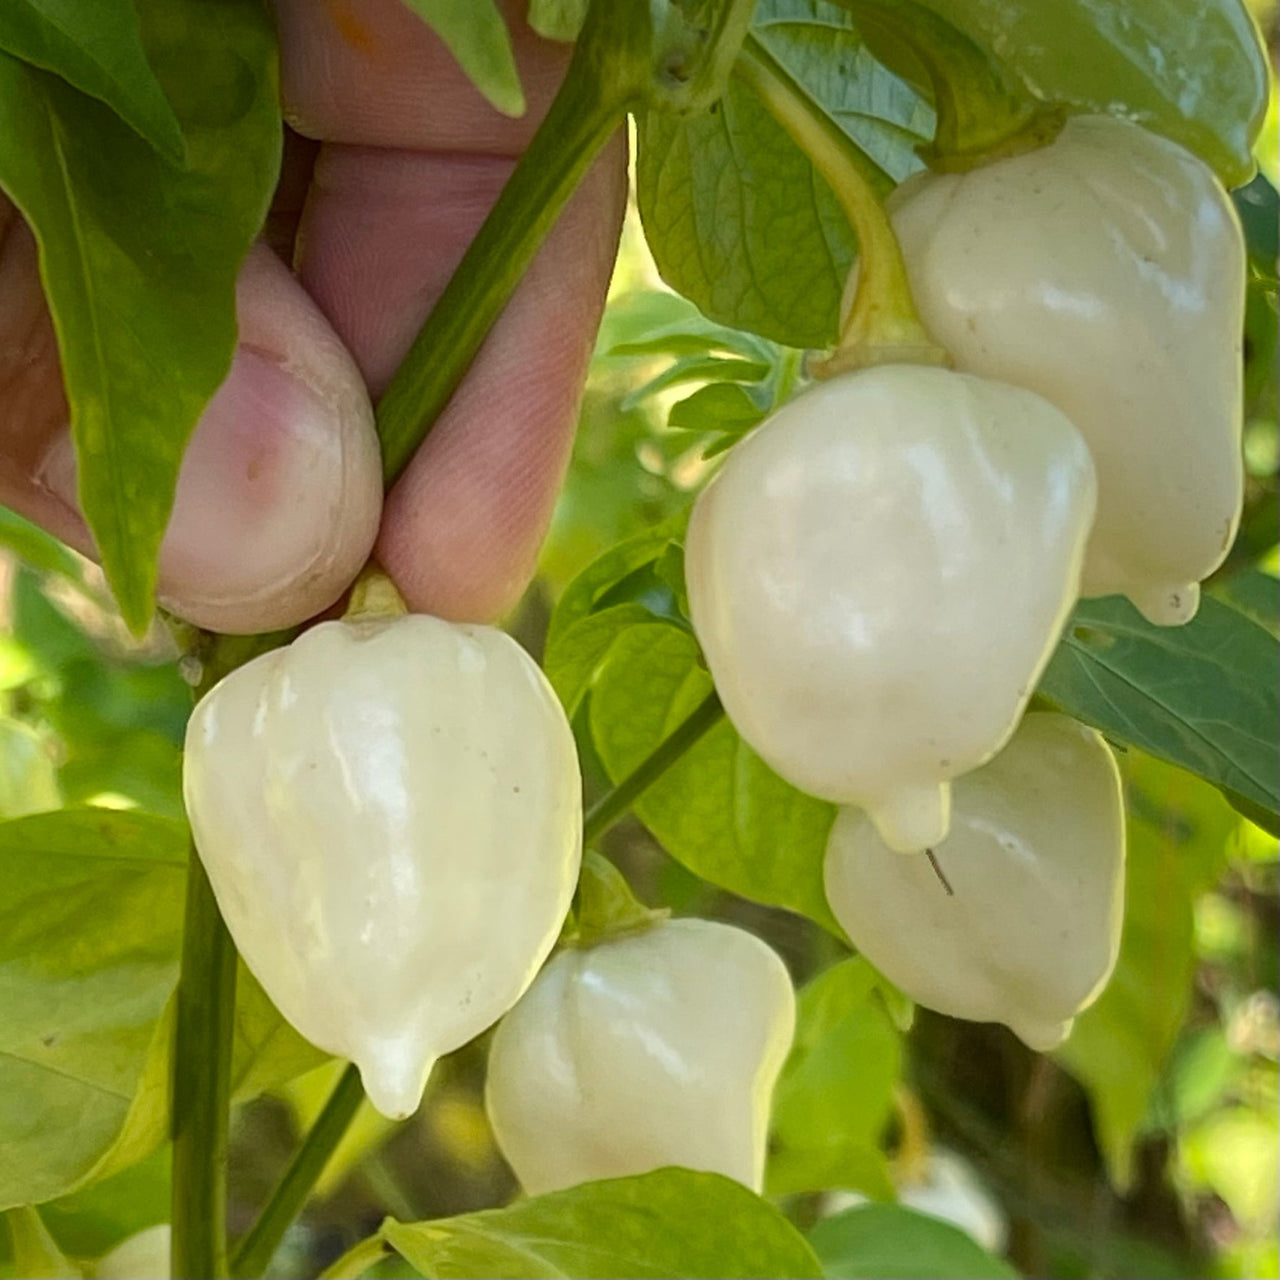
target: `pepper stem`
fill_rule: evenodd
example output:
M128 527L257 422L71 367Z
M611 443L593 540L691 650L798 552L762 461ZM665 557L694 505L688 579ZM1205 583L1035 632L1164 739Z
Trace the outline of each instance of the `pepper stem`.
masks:
M746 37L735 70L808 157L837 198L859 241L857 288L853 303L842 323L835 352L811 368L814 375L825 378L844 371L884 363L948 364L947 354L930 339L916 312L899 243L876 191L874 172L862 152L816 105L804 89L753 35Z
M670 913L664 909L650 909L637 900L625 878L617 868L599 853L589 850L584 856L575 905L575 929L561 941L564 946L587 948L620 935L644 931L667 919Z
M364 1094L358 1068L348 1065L263 1211L238 1246L232 1258L231 1276L248 1280L262 1275L289 1227L298 1215L361 1104Z
M219 1279L227 1275L225 1234L226 1176L237 954L194 846L189 857L181 975L178 986L173 1075L172 1136L173 1140L171 1273L174 1277Z
M407 605L390 577L374 561L370 561L357 579L351 590L348 606L342 618L348 622L383 621L403 616L408 613Z
M629 774L595 803L584 817L584 842L589 844L618 819L673 764L722 719L724 711L717 694L713 691Z

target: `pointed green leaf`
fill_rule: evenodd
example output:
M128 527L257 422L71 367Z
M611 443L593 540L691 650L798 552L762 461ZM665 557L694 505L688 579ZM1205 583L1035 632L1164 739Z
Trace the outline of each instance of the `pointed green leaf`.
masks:
M454 0L404 0L443 41L468 77L495 108L509 116L517 117L524 114L526 105L506 24L494 0L472 0L461 6Z
M866 1205L845 1211L816 1225L809 1236L830 1280L1015 1280L1018 1273L1002 1260L986 1252L958 1227L895 1205Z
M1280 647L1274 635L1243 612L1206 595L1194 620L1182 627L1157 627L1143 620L1126 600L1118 597L1081 602L1039 686L1039 693L1060 709L1100 730L1113 741L1134 746L1204 778L1228 793L1236 793L1273 818L1280 812L1280 698L1275 677L1280 658Z
M169 162L180 165L186 157L182 128L167 97L146 58L137 13L131 0L97 0L91 5L70 0L8 0L0 9L0 50L57 75L81 91L104 102Z
M881 1146L901 1068L901 1039L878 993L879 975L860 955L835 964L807 984L798 995L796 1039L774 1092L773 1129L767 1177L769 1193L778 1195L835 1188L854 1190L886 1200L895 1195Z
M1192 21L1182 0L1132 0L1104 4L1086 0L922 0L929 7L999 59L1018 80L1042 100L1094 111L1118 110L1200 154L1231 185L1248 179L1254 169L1250 147L1265 113L1267 96L1266 56L1247 8L1240 0L1199 0Z
M413 1224L385 1223L381 1234L413 1267L437 1280L482 1276L513 1280L644 1278L816 1277L821 1274L817 1260L796 1230L769 1204L739 1184L720 1175L669 1168L641 1176L590 1183L523 1201L508 1208Z
M256 0L227 0L212 7L198 0L139 0L144 46L182 124L189 148L184 169L170 166L108 107L53 75L0 53L0 184L32 225L39 245L41 273L54 317L79 466L80 501L123 615L136 632L145 628L153 608L156 554L169 517L181 455L196 420L229 368L235 342L234 285L240 262L262 224L278 171L281 134L275 77L275 42L267 16Z

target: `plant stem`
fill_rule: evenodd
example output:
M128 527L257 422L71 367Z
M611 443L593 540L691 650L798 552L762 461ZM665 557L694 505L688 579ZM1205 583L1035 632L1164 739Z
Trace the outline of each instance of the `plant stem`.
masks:
M260 1276L269 1264L285 1233L302 1208L357 1111L364 1097L358 1068L351 1063L345 1070L261 1214L235 1250L231 1266L231 1276L244 1280Z
M590 844L623 815L640 796L673 764L723 718L723 706L714 690L636 768L596 802L585 816L583 836L585 844Z
M583 56L575 55L565 79L548 112L436 304L377 407L377 424L383 452L384 476L388 485L402 470L464 376L480 346L583 175L625 117L629 100L598 80Z
M222 1280L226 1275L225 1230L227 1139L236 978L236 951L219 911L202 864L193 847L189 858L181 972L178 986L174 1057L173 1096L172 1234L171 1265L174 1280Z
M891 66L898 60L891 55L906 51L917 61L930 82L937 116L933 141L917 150L933 169L956 172L1050 142L1066 117L1060 108L1043 106L1014 83L1000 64L958 29L923 4L892 0L837 0L854 15L855 24L878 58L888 51Z
M836 353L814 372L824 377L851 368L885 362L946 363L946 355L930 340L916 313L901 249L875 189L874 171L863 154L753 35L746 36L735 70L813 163L838 200L858 239L858 284L853 306L843 321Z

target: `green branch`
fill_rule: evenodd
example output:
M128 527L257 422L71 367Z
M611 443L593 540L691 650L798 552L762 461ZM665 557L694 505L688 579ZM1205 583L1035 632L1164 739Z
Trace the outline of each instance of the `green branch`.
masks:
M595 158L624 121L630 99L596 82L584 52L577 55L543 122L510 177L377 407L377 425L383 451L384 476L388 485L401 472L453 394L541 244Z
M269 1201L253 1226L239 1244L232 1259L231 1274L239 1280L249 1280L262 1275L289 1227L299 1213L358 1110L364 1096L358 1068L348 1065Z
M713 692L628 775L594 804L584 818L584 844L591 844L632 806L636 800L713 727L721 720L724 712L717 693Z
M876 188L876 175L862 152L754 36L747 36L735 70L806 155L835 195L858 240L857 287L853 304L843 321L836 353L814 372L827 376L847 369L888 362L946 363L946 354L931 341L917 315L901 250Z
M225 1230L227 1138L236 987L236 950L219 912L203 866L193 847L189 860L181 969L178 987L174 1054L171 1270L177 1280L219 1280L227 1275Z

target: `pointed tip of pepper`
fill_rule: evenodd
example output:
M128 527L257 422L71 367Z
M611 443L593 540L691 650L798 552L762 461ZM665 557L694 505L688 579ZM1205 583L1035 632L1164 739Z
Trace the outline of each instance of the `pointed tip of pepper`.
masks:
M1146 620L1156 626L1183 626L1194 618L1198 610L1200 598L1200 587L1198 583L1179 585L1156 585L1144 589L1127 591L1129 599Z
M1049 1018L1026 1021L1010 1022L1009 1027L1020 1040L1029 1048L1038 1053L1047 1053L1061 1046L1069 1036L1074 1024L1074 1018L1069 1018L1063 1021L1055 1021Z
M434 1056L425 1056L405 1041L384 1041L371 1047L357 1062L366 1094L373 1107L387 1119L398 1121L410 1118L419 1108L428 1078L436 1060Z
M934 848L946 838L950 825L951 791L949 781L931 785L904 786L877 798L875 802L866 804L867 811L882 841L896 852L914 854Z

